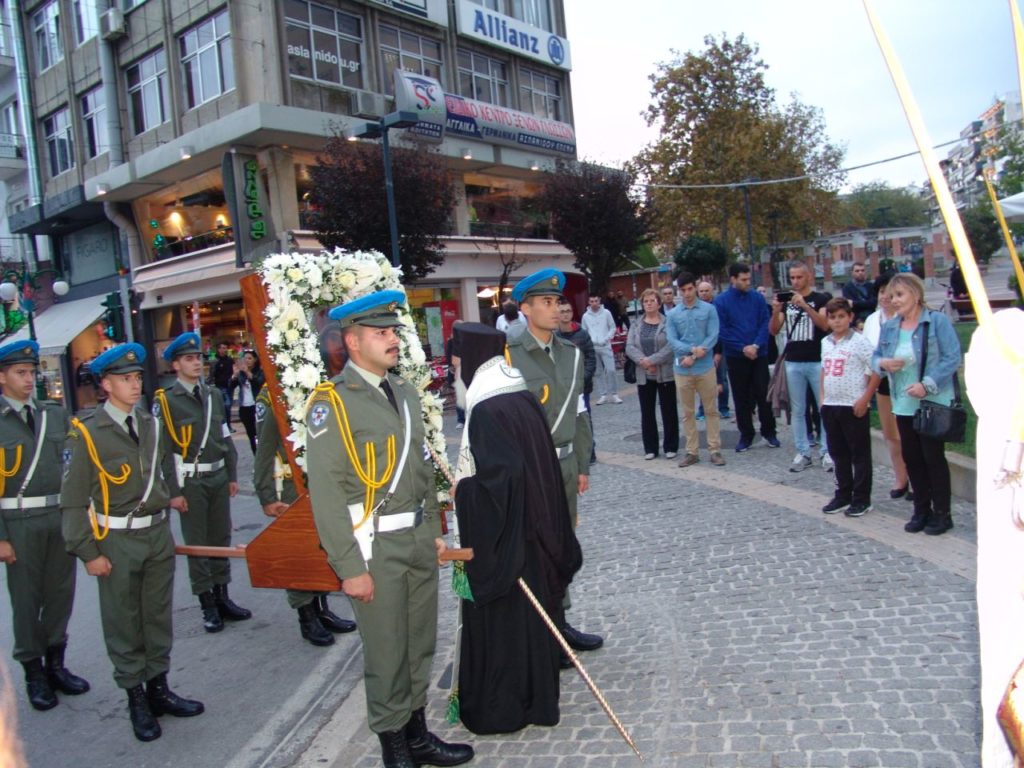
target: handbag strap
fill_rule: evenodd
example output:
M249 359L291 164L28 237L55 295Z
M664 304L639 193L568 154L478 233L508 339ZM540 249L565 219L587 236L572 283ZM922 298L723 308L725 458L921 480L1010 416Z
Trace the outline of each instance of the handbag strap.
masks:
M928 348L928 337L930 325L930 321L924 324L922 340L922 354L919 372L919 379L923 385L924 372L926 364ZM958 374L955 370L952 377L953 383L954 396L951 405L954 407L962 407L962 400Z

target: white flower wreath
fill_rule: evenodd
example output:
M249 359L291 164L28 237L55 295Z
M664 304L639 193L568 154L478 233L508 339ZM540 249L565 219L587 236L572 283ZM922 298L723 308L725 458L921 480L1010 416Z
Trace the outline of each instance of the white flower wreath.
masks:
M318 335L310 320L318 308L345 303L379 290L405 290L400 281L401 274L381 253L362 251L350 252L338 248L332 252L271 254L259 265L259 274L268 291L269 302L265 310L267 346L278 374L291 430L289 436L299 465L305 467L306 405L314 389L327 375L320 353ZM416 387L420 394L426 438L437 459L446 465L436 469L440 502L449 501L444 471L449 471L443 431L443 404L436 394L426 391L431 375L412 317L406 305L397 310L402 324L398 329L401 342L397 373Z

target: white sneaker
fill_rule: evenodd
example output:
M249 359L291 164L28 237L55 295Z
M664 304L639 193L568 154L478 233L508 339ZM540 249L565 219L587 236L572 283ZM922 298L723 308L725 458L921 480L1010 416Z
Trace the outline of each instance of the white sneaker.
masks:
M616 394L612 396L612 398L611 402L615 404L622 404L624 401Z
M827 452L822 458L822 467L825 472L834 472L834 462Z
M664 453L665 457L665 458L670 460L674 459L678 456L676 452L670 452L672 451Z
M794 457L790 467L788 471L795 473L801 472L812 465L811 458L800 453L797 453Z
M649 453L645 454L644 459L649 461L654 459L656 458L656 454L652 453Z
M601 396L600 398L596 400L594 404L597 405L602 405L607 403L608 401L606 396Z

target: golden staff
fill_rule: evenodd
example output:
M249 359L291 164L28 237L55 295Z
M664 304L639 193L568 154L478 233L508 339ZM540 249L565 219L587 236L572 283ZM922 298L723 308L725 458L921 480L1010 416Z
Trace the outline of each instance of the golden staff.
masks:
M644 756L580 661L542 605L521 576L517 581L518 586L573 664L596 699L619 733L635 753L641 762L645 762ZM473 550L469 548L447 550L441 557L441 561L467 561L473 559ZM426 445L436 466L440 468L453 489L455 485L447 468L438 458L432 447ZM454 502L454 492L452 498Z
M991 200L995 214L1000 225L1005 241L1013 263L1019 287L1024 291L1024 271L1000 205L993 185L991 181L992 169L988 168L983 173L983 178Z

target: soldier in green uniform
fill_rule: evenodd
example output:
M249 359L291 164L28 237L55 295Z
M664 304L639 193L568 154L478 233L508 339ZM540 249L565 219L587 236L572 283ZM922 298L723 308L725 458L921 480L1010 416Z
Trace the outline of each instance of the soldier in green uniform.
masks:
M167 680L172 642L172 602L175 561L174 544L168 521L169 494L160 471L162 448L159 423L143 410L135 408L142 391L141 373L146 352L139 344L123 344L107 350L91 363L91 370L109 399L84 420L73 419L68 438L72 453L61 491L64 536L68 551L81 558L89 575L97 577L102 628L117 685L127 691L130 717L136 739L149 742L161 736L158 716L192 717L205 711L202 703L182 698L169 689Z
M48 710L59 704L54 691L76 696L89 690L89 683L64 668L67 631L74 598L76 569L74 558L67 555L61 532L60 500L61 470L69 419L65 410L58 404L34 400L39 347L35 341L20 341L0 347L0 384L3 394L0 405L0 560L6 564L8 588L11 600L15 659L24 666L29 703L37 710Z
M270 517L278 517L298 498L291 475L291 468L285 455L277 422L271 409L271 397L265 385L256 399L255 410L258 437L257 450L254 458L253 479L256 494L265 514ZM297 590L286 590L287 599L290 606L297 611L301 636L315 646L331 646L335 641L332 633L347 633L356 630L355 622L340 618L328 608L326 593Z
M369 726L380 738L385 768L411 768L418 765L454 766L472 760L473 750L467 745L445 743L428 731L424 711L436 639L438 590L437 555L443 548L438 504L418 396L415 386L387 372L398 363L400 341L394 327L401 325L396 309L406 299L401 291L380 291L335 308L328 315L341 323L349 359L341 374L316 388L307 412L307 468L313 513L323 549L353 604L363 643L364 671Z
M574 345L553 333L560 328L558 301L565 284L564 274L554 269L544 269L527 276L516 285L512 296L527 319L527 331L507 342L511 364L520 371L529 389L536 395L544 410L560 462L570 514L574 527L577 522L578 496L586 492L589 486L589 462L592 446L592 431L583 397L584 373L582 352ZM561 630L569 645L577 651L595 650L603 645L603 638L597 635L585 633L571 626L567 619ZM565 607L569 608L569 595L566 591Z
M204 383L201 341L196 333L188 332L177 337L164 351L163 358L171 363L178 377L173 387L156 391L153 413L161 423L164 444L163 473L171 494L170 506L179 512L182 534L187 545L230 547L231 540L230 498L237 494L238 487L236 471L237 455L225 417L223 402L219 392L215 396ZM241 621L251 618L252 612L235 604L229 597L230 561L226 558L206 558L189 556L187 561L193 595L198 596L203 616L203 627L208 632L220 632L224 627L224 621Z

